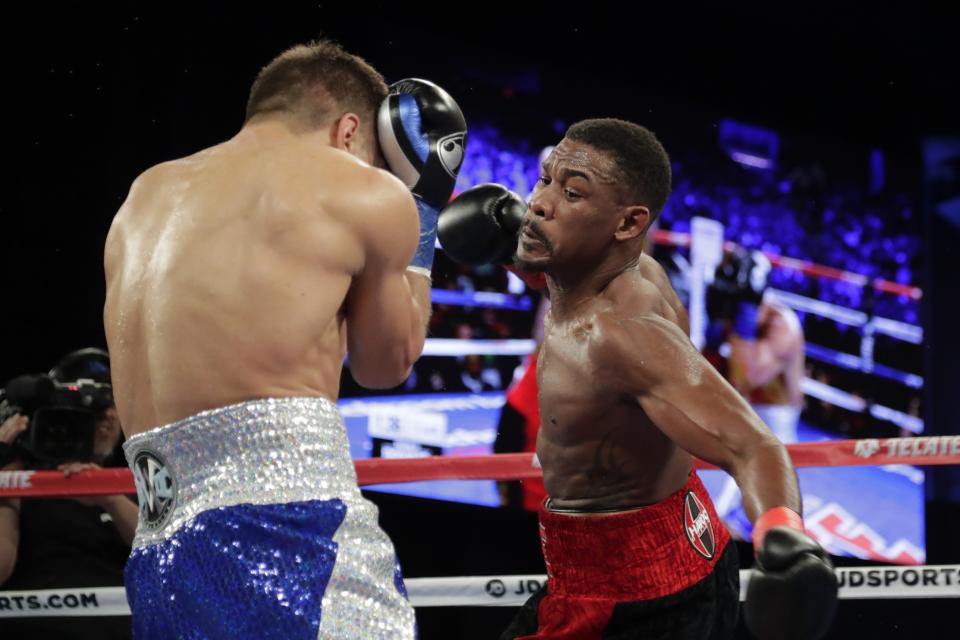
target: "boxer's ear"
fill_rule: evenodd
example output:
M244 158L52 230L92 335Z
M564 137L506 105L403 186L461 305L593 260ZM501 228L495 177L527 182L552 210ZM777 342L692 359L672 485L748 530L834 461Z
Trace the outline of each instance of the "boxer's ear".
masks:
M334 122L331 132L331 146L349 152L354 152L357 150L353 147L358 146L360 133L360 119L358 115L351 112L347 112Z
M643 236L647 229L651 221L652 216L649 208L641 205L633 205L622 208L620 215L619 223L615 233L615 239L622 241Z

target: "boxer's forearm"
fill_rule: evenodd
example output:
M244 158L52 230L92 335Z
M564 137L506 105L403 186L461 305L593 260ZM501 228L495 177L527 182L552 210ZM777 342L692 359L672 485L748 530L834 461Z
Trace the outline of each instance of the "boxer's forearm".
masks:
M726 469L733 476L743 495L743 507L752 524L762 514L774 507L785 506L802 515L802 504L796 474L786 449L782 444L775 442L765 442L739 452L733 459L733 464Z
M432 310L431 303L431 279L415 270L407 270L403 276L411 297L409 324L406 343L402 348L389 352L380 352L380 372L395 372L395 374L386 376L383 381L366 376L361 384L373 388L384 388L399 384L409 376L414 364L419 358L423 351Z
M419 325L423 330L423 338L425 339L432 312L431 295L432 289L431 287L432 283L430 278L415 271L408 270L405 275L414 301L419 315ZM422 343L417 353L422 352Z
M347 303L347 344L350 370L356 381L364 387L376 389L389 388L401 384L409 375L412 367L423 351L427 325L430 315L430 279L406 268L390 274L367 273L355 284Z

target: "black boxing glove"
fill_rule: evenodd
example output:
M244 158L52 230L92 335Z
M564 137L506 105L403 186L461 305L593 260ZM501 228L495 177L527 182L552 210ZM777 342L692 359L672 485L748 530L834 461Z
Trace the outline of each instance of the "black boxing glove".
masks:
M506 264L512 262L516 250L519 232L527 206L519 195L498 184L484 183L471 188L460 194L442 210L438 225L438 234L441 246L452 259L460 263L475 266L491 263Z
M736 309L737 297L737 291L734 280L730 276L731 269L726 267L726 259L715 269L714 280L706 287L706 309L708 317L711 321L723 322L732 320Z
M517 269L513 264L520 229L527 205L519 195L498 184L486 183L474 187L462 193L442 210L439 221L438 232L440 243L450 258L459 263L475 266L491 263L498 263L519 277L532 289L542 289L546 287L545 277L542 273L526 272Z
M428 81L419 79L405 79L391 85L389 94L380 106L377 117L378 137L381 149L389 169L410 188L415 198L420 216L421 240L410 267L428 275L432 266L439 209L449 201L463 160L466 141L466 122L461 110L449 94L438 86Z
M707 291L707 313L711 320L731 320L734 333L745 339L756 339L759 332L757 321L759 308L766 288L771 265L769 260L762 252L739 247L726 255L714 273L714 279Z
M755 524L753 537L756 557L755 569L748 582L744 612L746 625L759 640L817 640L828 631L837 607L838 582L828 555L820 545L804 532L801 517L787 507L775 507L760 517Z

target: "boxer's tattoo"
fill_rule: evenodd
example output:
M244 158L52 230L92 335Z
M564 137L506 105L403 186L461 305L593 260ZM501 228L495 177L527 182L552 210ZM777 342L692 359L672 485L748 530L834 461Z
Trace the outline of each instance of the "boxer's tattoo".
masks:
M621 478L628 474L628 467L635 462L631 457L624 452L624 443L629 436L629 425L623 425L608 432L603 438L595 451L593 465L586 473L589 480L595 482L602 482Z

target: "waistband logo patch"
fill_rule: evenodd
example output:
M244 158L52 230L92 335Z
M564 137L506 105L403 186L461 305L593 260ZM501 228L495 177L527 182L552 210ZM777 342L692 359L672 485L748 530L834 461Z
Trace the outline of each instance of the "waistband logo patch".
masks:
M159 455L147 450L141 450L135 457L133 465L133 473L138 499L141 523L149 530L157 530L165 524L173 512L176 499L176 484L165 463Z
M696 551L707 560L713 559L715 552L715 545L716 541L709 513L700 500L693 492L687 492L684 500L683 515L685 532L688 540Z

